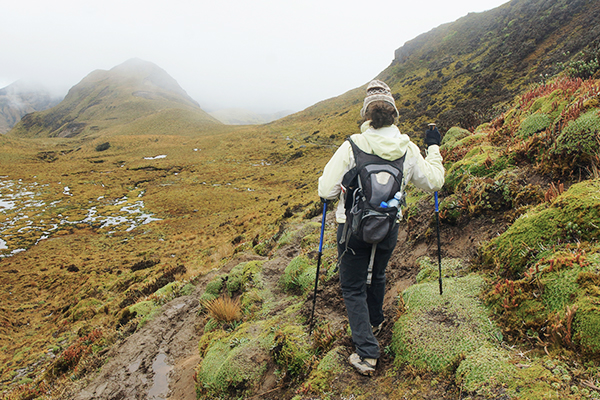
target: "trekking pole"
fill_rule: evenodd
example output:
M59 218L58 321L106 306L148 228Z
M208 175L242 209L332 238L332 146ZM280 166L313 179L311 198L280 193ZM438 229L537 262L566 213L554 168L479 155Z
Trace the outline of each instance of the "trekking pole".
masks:
M312 310L310 318L310 322L309 335L312 334L314 323L314 314L316 303L317 289L320 269L322 254L323 243L325 223L326 217L327 205L327 201L324 201L321 229L319 248L318 256L316 273L314 289Z
M438 193L437 190L434 194L435 200L435 209L437 229L437 235L438 255L439 277L439 290L441 296L443 294L442 283L442 278L441 255L441 251L440 228L439 210L438 201Z

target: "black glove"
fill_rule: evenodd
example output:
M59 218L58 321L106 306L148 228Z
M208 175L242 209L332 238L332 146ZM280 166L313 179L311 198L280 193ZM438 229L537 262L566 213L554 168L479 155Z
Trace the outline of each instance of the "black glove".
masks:
M424 141L425 143L428 147L432 145L440 145L442 140L441 135L437 128L434 125L432 129L431 126L427 129L425 136L425 140Z

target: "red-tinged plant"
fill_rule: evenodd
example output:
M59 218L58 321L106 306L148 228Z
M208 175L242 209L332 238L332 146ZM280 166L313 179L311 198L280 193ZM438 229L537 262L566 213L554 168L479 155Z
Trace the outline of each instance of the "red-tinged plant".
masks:
M60 355L58 359L54 364L52 368L52 373L54 376L58 376L76 367L81 359L92 351L92 346L96 341L102 337L102 333L100 330L96 329L84 337L79 338Z

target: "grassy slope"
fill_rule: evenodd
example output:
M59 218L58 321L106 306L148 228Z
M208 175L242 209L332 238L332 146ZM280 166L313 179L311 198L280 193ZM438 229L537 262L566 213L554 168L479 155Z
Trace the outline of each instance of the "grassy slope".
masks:
M580 58L579 51L595 52L596 40L600 35L600 3L584 0L557 1L533 0L529 1L514 1L487 12L470 14L454 22L440 26L408 42L396 51L395 60L377 78L386 81L391 88L400 112L400 129L418 141L428 122L435 121L444 132L453 126L472 129L505 111L515 96L527 89L528 85L539 82L547 75L553 76L572 60ZM334 137L337 143L357 131L358 113L362 105L364 91L363 87L315 105L302 112L276 122L283 130L287 126L299 127L297 134L318 136L325 138Z

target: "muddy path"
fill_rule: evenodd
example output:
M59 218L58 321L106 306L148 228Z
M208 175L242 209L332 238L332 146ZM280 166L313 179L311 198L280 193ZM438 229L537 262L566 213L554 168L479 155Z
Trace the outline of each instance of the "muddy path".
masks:
M71 398L78 400L109 400L132 399L165 400L169 399L186 400L196 400L194 374L199 358L197 345L201 334L198 323L201 319L198 315L200 307L199 298L202 294L207 283L218 273L228 272L238 263L255 259L263 259L263 257L246 255L236 258L224 266L221 270L212 272L200 278L193 293L189 295L177 298L164 305L159 315L140 329L118 343L102 357L104 362L99 373L92 378L79 384L79 388L72 388Z
M300 253L300 238L280 249L268 259L255 255L241 255L232 260L219 270L211 272L198 280L195 291L191 295L179 297L164 305L161 314L136 332L119 342L103 357L104 364L95 376L79 384L70 397L76 400L117 400L121 399L160 400L196 400L195 379L195 369L200 360L197 347L203 328L199 299L207 283L217 274L227 273L241 262L260 259L266 261L263 265L263 274L265 281L276 297L285 298L277 283L287 264ZM421 256L437 257L437 244L431 236L431 221L429 216L400 225L398 244L390 261L387 272L387 288L383 311L387 322L379 338L381 347L385 349L391 342L393 323L397 316L397 297L408 287L414 283L417 272L416 261ZM495 234L494 228L483 222L469 225L474 228L456 227L443 227L442 234L443 256L467 259L475 256L478 241ZM315 313L315 321L328 321L334 331L343 332L347 326L346 314L337 275L319 288ZM352 381L368 386L373 386L373 393L381 394L378 379L382 379L393 365L392 357L383 352L375 377L371 379L362 377L354 372L350 372L337 384L344 385ZM297 389L273 379L263 383L261 393L257 398L274 399L291 398ZM351 339L346 335L341 335L337 344L343 346L346 359L353 351ZM312 294L307 298L303 313L308 316L312 303ZM446 389L436 394L440 398L456 398ZM326 222L332 228L335 223L332 212Z

